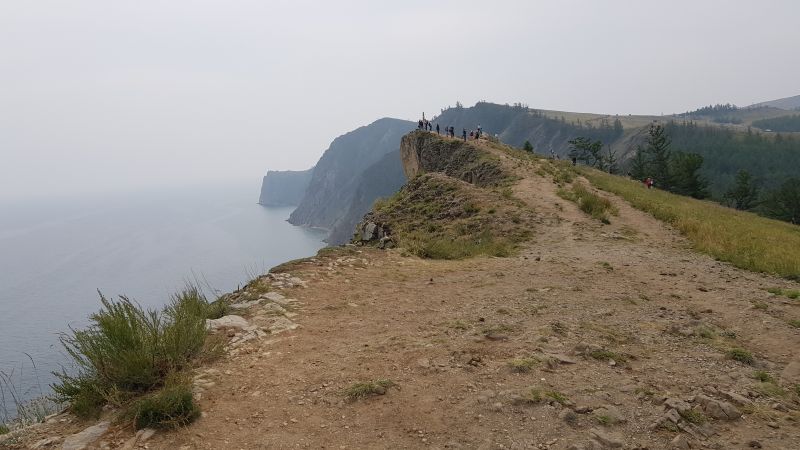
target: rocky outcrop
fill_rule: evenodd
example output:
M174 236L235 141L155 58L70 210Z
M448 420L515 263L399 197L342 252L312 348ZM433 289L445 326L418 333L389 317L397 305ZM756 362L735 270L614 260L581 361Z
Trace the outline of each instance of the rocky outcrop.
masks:
M289 222L295 225L308 226L327 229L337 233L327 240L334 244L346 242L351 236L353 228L363 214L364 205L370 206L380 195L402 184L398 176L401 165L399 157L388 157L390 153L397 152L401 137L416 126L413 122L384 118L339 137L334 140L316 165L304 196L298 207L290 216Z
M409 179L423 173L432 172L439 172L451 177L479 186L487 186L496 185L507 179L508 175L502 168L500 162L486 151L478 148L471 143L455 139L446 139L429 132L421 131L415 131L403 137L400 146L400 153L404 171Z
M266 206L295 206L299 204L305 194L313 173L313 168L303 171L268 171L267 175L263 177L261 191L259 200L259 204Z

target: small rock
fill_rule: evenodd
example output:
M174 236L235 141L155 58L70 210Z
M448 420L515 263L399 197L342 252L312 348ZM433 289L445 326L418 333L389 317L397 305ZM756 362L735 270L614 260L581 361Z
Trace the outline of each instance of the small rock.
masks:
M226 328L243 329L249 327L247 320L240 316L236 315L228 315L222 317L218 319L206 319L206 325L208 329L213 331Z
M688 441L684 435L678 435L670 442L670 448L677 450L688 450L691 448Z
M748 446L751 448L761 449L762 448L762 444L758 441L756 440L752 440L748 442Z
M101 437L108 429L111 422L105 421L85 429L79 433L68 436L65 440L62 446L62 450L82 450L88 447L92 443Z
M54 444L60 440L61 438L57 436L53 437L51 437L40 440L31 445L30 449L39 449L51 446L53 444Z
M601 430L596 428L591 428L589 432L590 437L600 443L604 446L610 448L619 448L623 447L623 443L622 439L619 435Z

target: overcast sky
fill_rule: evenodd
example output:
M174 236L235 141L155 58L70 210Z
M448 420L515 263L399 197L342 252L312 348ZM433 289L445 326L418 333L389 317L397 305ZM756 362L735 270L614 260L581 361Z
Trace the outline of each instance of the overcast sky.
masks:
M481 99L500 103L523 102L537 108L592 112L648 114L680 112L721 101L740 105L800 94L800 1L776 1L593 1L370 1L52 0L0 0L0 199L152 188L227 180L257 180L269 169L303 169L312 166L334 137L384 116L415 120L423 110L431 114L458 100L468 106Z

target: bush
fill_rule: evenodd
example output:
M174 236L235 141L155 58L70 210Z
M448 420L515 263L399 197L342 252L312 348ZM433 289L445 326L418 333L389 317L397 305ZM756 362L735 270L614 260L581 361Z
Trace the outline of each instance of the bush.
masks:
M129 414L132 416L137 429L148 428L175 428L187 425L199 417L200 412L193 399L190 380L173 374L163 388L138 400L131 406Z
M750 365L751 365L755 362L754 358L750 352L746 350L739 348L734 348L727 351L727 356L731 359Z
M209 311L209 304L197 288L188 288L171 298L170 303L161 311L145 310L125 297L115 301L101 295L102 309L90 317L90 326L82 330L74 330L61 336L61 341L77 367L78 373L73 376L64 372L55 374L60 381L52 386L57 399L69 403L72 411L81 416L96 415L102 405L109 402L119 405L140 394L144 394L163 386L168 376L189 367L192 361L203 353L206 336L205 321Z

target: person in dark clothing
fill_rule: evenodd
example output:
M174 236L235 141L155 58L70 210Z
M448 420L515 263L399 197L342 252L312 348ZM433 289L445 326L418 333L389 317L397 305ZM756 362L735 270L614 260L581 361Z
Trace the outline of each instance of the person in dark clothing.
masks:
M467 133L466 129L462 129L462 137L465 142L466 142L467 138Z
M440 133L440 128L438 122L436 125L436 130L438 136Z
M420 129L420 131L423 127L423 122L424 121L420 120L418 122L418 129Z
M572 165L575 166L577 165L577 159L578 158L574 157L572 159Z

